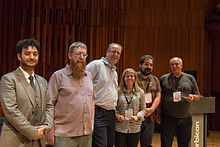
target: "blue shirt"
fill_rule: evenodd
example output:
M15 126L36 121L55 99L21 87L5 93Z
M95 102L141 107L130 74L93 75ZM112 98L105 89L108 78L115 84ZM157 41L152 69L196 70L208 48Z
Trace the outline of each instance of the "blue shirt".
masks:
M96 105L107 110L115 110L116 108L118 96L118 90L117 92L118 84L118 78L116 70L116 67L111 68L111 64L103 57L101 59L97 60L95 60L89 63L86 68L91 73L92 77L95 94L95 105Z

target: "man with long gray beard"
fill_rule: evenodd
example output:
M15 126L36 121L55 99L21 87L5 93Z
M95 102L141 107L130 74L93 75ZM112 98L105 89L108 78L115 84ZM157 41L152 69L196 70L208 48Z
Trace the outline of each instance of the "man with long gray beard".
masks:
M49 81L49 94L52 101L54 105L54 125L52 130L47 138L48 144L53 145L56 147L70 147L74 146L83 147L90 147L92 142L92 137L94 117L94 98L93 85L90 73L85 70L87 53L87 48L85 44L80 42L74 42L69 48L68 58L70 62L66 67L62 69L55 72L52 76Z
M141 147L151 147L153 136L155 124L155 121L157 113L157 108L160 102L161 96L161 89L160 84L158 78L154 76L151 74L153 70L154 59L153 57L149 55L144 55L146 56L141 57L140 62L140 72L138 72L138 85L143 89L145 93L146 111L145 117L145 121L142 122L141 128L141 132L140 139Z

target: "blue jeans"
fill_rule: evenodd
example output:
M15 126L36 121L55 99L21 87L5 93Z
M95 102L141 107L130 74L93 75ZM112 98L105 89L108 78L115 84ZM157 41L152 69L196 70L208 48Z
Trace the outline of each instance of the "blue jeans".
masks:
M96 106L95 109L94 126L93 136L92 141L92 147L113 147L113 145L115 141L115 111L113 110L106 110L102 108Z
M155 124L155 121L152 122L148 120L146 120L142 122L141 129L140 139L141 147L151 147L152 143L153 136Z
M192 117L190 116L186 118L176 118L166 115L162 114L161 117L161 122L162 120L161 127L161 147L172 147L173 138L176 132L178 147L188 147L190 142L191 137L192 121Z

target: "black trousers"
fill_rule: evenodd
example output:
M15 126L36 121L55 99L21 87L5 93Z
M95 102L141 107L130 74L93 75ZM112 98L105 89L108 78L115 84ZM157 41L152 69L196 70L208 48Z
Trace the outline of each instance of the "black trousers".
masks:
M161 117L161 147L172 147L173 138L176 132L177 141L178 143L178 147L188 147L190 142L191 137L192 121L192 117L190 116L186 118L176 118L166 115L162 114Z
M116 131L115 136L115 147L127 147L125 146L130 147L137 147L139 138L140 136L140 132L138 133L121 133Z

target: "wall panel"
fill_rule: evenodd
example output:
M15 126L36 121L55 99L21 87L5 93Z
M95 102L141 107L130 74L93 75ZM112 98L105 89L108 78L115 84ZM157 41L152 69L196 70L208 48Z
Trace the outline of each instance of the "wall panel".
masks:
M67 54L69 45L75 41L81 41L87 43L89 56L88 55L87 62L100 58L106 54L107 45L111 42L118 42L124 47L121 58L117 66L118 73L120 78L124 68L131 67L139 71L139 61L140 57L146 54L150 54L155 57L155 65L153 74L159 77L163 74L170 72L168 61L171 57L178 56L184 60L184 70L196 70L198 75L198 83L201 92L206 91L208 87L203 88L206 83L204 79L205 74L204 67L204 57L206 52L204 48L204 38L205 0L112 0L49 0L45 1L41 0L12 0L8 1L0 0L0 28L0 41L1 57L0 62L1 66L0 77L6 73L15 69L19 65L16 56L15 45L20 39L29 38L34 38L39 41L42 47L40 55L40 63L36 68L36 72L44 77L48 80L53 72L63 67L67 64ZM209 66L207 63L205 66Z

